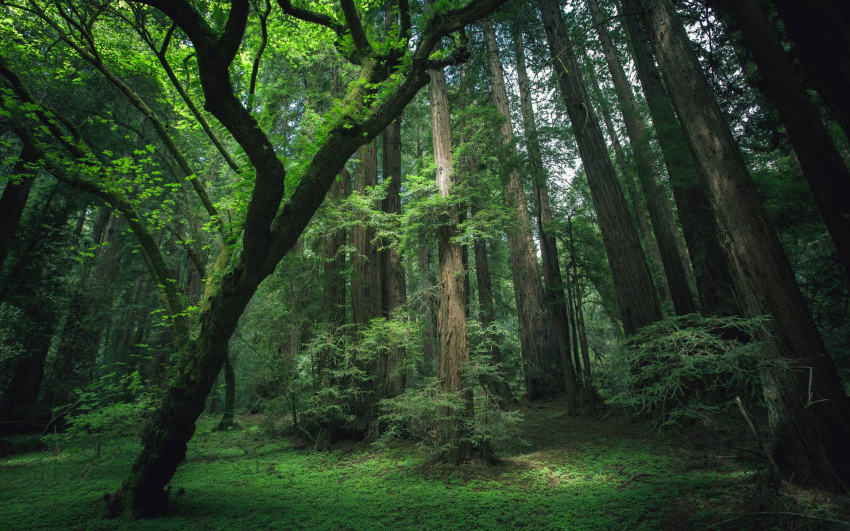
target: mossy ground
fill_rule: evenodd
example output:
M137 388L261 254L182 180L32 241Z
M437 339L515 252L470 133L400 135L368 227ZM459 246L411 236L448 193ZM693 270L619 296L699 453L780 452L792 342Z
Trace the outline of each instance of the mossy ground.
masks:
M624 419L597 420L565 417L556 404L525 411L524 440L502 454L502 465L490 467L475 462L458 467L428 463L412 445L399 444L383 451L365 444L343 443L328 452L315 453L293 441L262 436L250 419L242 419L246 431L210 432L215 420L201 420L196 437L190 443L188 459L173 480L173 506L168 516L152 521L129 522L100 520L98 502L103 494L117 489L138 447L130 440L106 441L97 456L92 445L0 457L0 529L500 529L697 529L735 514L775 509L777 496L788 500L788 494L766 493L759 463L740 459L735 451L712 446L715 435L659 437ZM827 528L827 522L785 517L763 518L734 521L723 529ZM807 491L796 494L794 510L841 519L842 499L819 497L817 492Z

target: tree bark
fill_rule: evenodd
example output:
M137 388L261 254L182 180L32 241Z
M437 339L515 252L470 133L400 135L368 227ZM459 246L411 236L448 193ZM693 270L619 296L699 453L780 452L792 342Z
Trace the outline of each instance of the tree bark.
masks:
M596 0L587 0L618 99L635 161L637 172L649 213L676 315L683 315L696 312L697 308L693 295L690 290L685 252L672 209L661 185L661 177L649 144L650 138L630 85L606 26L606 20Z
M768 344L775 358L789 362L791 367L783 368L769 363L760 370L769 414L772 454L783 475L805 484L823 484L835 490L843 489L850 481L850 407L837 373L798 287L793 272L767 216L740 152L705 79L684 28L670 0L639 0L647 27L654 42L657 58L699 172L701 184L707 191L723 235L731 266L736 299L745 316L770 315L771 319L759 339Z
M557 0L537 0L543 22L561 93L567 108L585 170L611 270L624 330L627 335L633 334L639 328L659 320L662 315L654 290L650 273L637 235L629 220L628 208L602 136L598 121L594 115L582 78L578 63L572 51L569 38Z
M850 63L847 59L850 55L850 17L845 0L819 0L803 2L796 0L772 0L787 31L802 65L823 99L832 110L845 135L850 139L850 100L847 96L847 88L850 84Z
M807 93L782 45L780 38L761 5L756 0L712 0L719 12L725 14L733 25L741 30L745 46L750 50L755 61L762 81L760 87L775 106L786 128L789 140L797 156L804 175L812 191L816 203L837 251L846 275L850 277L850 183L850 173Z
M457 234L458 209L452 204L442 213L438 233L439 271L439 301L437 309L437 333L439 349L439 367L438 376L442 390L461 394L466 402L468 416L472 414L472 391L463 382L463 371L470 361L466 306L468 298L461 245L453 241ZM449 198L454 192L450 113L443 70L429 70L430 79L429 90L433 148L436 171L436 181L439 193L444 198ZM464 440L466 434L461 426L449 424L441 428L447 432L443 435L450 443L450 460L459 463L471 457L471 446Z
M565 384L568 415L577 409L578 370L570 360L570 345L569 322L563 282L556 242L550 226L553 220L548 188L546 168L543 163L542 154L531 97L530 84L525 62L525 53L521 31L517 28L513 34L520 100L529 166L531 170L536 210L535 215L540 242L543 271L545 304L550 313L550 322L557 349L561 356L561 365Z
M621 0L620 6L628 27L636 70L647 102L664 159L693 269L702 314L707 316L716 314L731 315L737 314L732 293L728 261L721 248L717 224L707 195L700 185L696 169L681 128L655 62L649 39L634 0Z
M25 143L12 170L10 180L6 185L0 198L0 268L2 268L14 238L15 232L19 223L36 176L32 164L37 163L37 152L30 146Z
M382 294L382 315L388 319L394 319L406 301L406 289L404 269L397 243L393 243L380 252L380 266ZM382 204L383 212L399 216L401 212L401 137L400 120L395 120L383 131L383 178L390 181L387 187L387 195ZM395 348L387 352L384 372L381 376L383 384L383 396L388 397L396 396L404 391L406 376L402 366L404 353Z
M352 274L351 285L353 322L362 325L368 325L369 321L382 315L381 282L375 231L368 223L367 219L361 219L360 223L352 229L352 243L355 251L352 257ZM360 148L357 155L360 161L355 170L353 192L362 196L366 194L366 189L377 185L377 152L375 143L371 142Z
M506 176L505 191L505 204L517 213L517 224L508 231L511 269L514 281L514 291L518 315L521 349L525 372L527 396L532 400L551 398L563 389L563 372L561 368L561 352L557 351L546 312L544 298L534 245L531 236L530 217L519 171L513 167ZM487 49L493 98L497 110L504 120L501 132L503 142L510 148L509 152L515 153L512 124L503 73L494 32L490 21L483 22Z

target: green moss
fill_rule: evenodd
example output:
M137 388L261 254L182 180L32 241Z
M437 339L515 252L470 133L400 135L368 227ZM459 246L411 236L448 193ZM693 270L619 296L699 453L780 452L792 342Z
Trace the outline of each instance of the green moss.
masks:
M684 451L666 448L653 436L625 437L604 432L606 423L563 418L549 410L532 414L528 428L529 445L518 445L497 468L473 463L456 468L426 463L412 448L398 446L379 452L368 446L356 446L323 454L291 447L287 441L264 438L254 430L209 433L204 420L190 445L187 460L173 480L173 511L161 520L137 522L106 521L96 518L100 496L117 488L126 475L138 446L124 439L103 444L99 458L91 447L68 448L58 455L51 452L29 453L0 460L0 528L5 529L360 529L492 529L521 528L544 529L656 529L663 526L678 503L707 498L715 508L728 499L727 485L752 471L736 467L707 470L687 470L693 456Z

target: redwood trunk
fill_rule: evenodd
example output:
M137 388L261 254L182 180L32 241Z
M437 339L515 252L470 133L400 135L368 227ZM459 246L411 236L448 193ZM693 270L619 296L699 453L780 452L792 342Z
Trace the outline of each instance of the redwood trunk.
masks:
M639 328L659 320L662 315L654 290L650 273L636 233L629 220L628 208L602 136L598 121L592 112L590 103L557 0L538 0L549 45L562 96L565 102L584 166L611 270L624 330L627 335L633 334Z
M845 0L772 0L777 10L806 72L810 76L823 99L832 109L846 136L850 139L850 99L847 95L847 89L850 84L850 13Z
M786 128L789 140L797 156L804 175L810 186L816 203L826 225L846 274L850 277L850 173L807 93L782 45L780 38L760 4L754 0L713 0L718 10L727 14L734 25L741 30L744 43L751 52L756 63L762 80L760 87L775 106ZM844 100L848 99L845 86ZM843 62L847 62L850 57L845 57Z
M563 388L562 382L561 357L553 340L548 317L545 312L544 298L534 245L531 236L530 217L519 171L513 168L508 174L505 186L505 204L517 214L516 226L510 228L507 234L519 326L521 349L525 372L527 394L530 400L551 398ZM504 119L501 133L503 141L514 153L513 130L502 68L494 33L490 21L484 21L484 26L494 103L498 112Z
M392 244L380 252L380 265L382 293L382 314L385 318L392 319L397 311L400 311L406 299L406 288L403 264L397 244ZM397 119L385 129L383 135L383 178L390 181L387 187L387 195L382 204L383 212L395 215L401 215L401 135L400 124ZM383 384L383 395L389 397L395 396L403 392L405 385L405 374L401 365L404 353L395 349L387 352L384 367L384 372L381 376Z
M531 97L530 84L525 62L525 51L520 30L513 33L520 100L529 164L532 174L532 181L536 206L535 216L540 243L542 259L545 302L550 314L550 322L557 349L560 354L567 398L567 412L571 414L577 407L578 368L570 361L570 344L569 321L564 289L564 285L555 238L550 228L553 219L550 202L546 169L543 163L542 154Z
M621 0L622 10L629 29L637 73L650 111L664 159L693 269L702 315L724 314L731 315L737 313L732 296L728 261L720 246L718 228L707 195L700 185L693 159L655 62L646 31L634 0Z
M463 371L470 359L467 325L467 303L466 282L461 245L452 240L457 234L458 212L456 206L449 206L441 215L441 225L438 231L439 273L439 301L437 311L437 333L439 349L439 366L438 377L443 391L462 393L468 404L468 414L472 414L472 394L463 381ZM448 198L453 192L453 175L450 114L445 82L445 76L443 70L429 70L430 79L429 88L432 134L437 185L441 197ZM471 449L461 426L450 424L440 428L451 446L450 459L457 464L471 457Z
M838 375L797 285L793 272L768 218L739 150L705 79L684 28L670 0L640 0L639 5L644 8L644 19L654 42L658 61L699 172L701 183L708 193L724 238L731 265L736 299L745 316L771 315L766 332L759 337L768 344L776 358L786 360L793 365L787 369L767 365L761 372L769 414L772 454L784 477L806 484L823 484L837 490L850 482L850 409Z
M596 0L587 0L618 99L632 150L635 159L637 171L648 209L675 311L678 316L696 312L697 308L688 281L688 275L685 252L671 206L661 186L661 178L649 144L650 139L632 90L605 24L606 20Z

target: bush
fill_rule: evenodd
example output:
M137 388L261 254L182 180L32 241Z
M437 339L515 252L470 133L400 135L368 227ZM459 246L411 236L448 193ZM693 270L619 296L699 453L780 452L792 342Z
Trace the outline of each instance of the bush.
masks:
M752 319L711 317L707 318L692 314L684 316L668 318L641 329L621 352L622 359L616 365L625 369L620 376L624 388L613 399L614 403L648 416L660 427L677 425L694 420L703 420L710 416L726 410L734 403L736 395L752 403L761 402L761 388L759 382L759 370L769 363L762 343L750 341L757 331L763 330L767 317L760 317Z
M453 449L454 441L450 440L449 434L456 432L464 434L462 441L472 446L472 454L492 461L494 452L510 441L515 443L520 433L518 426L523 416L517 411L506 411L500 408L501 399L491 391L497 387L491 384L502 378L500 368L492 364L488 355L474 354L472 360L464 371L465 389L458 392L441 391L435 378L424 380L420 387L408 389L398 397L382 400L379 405L383 413L378 419L383 431L378 441L379 446L395 439L413 440L434 460L445 460ZM474 415L467 415L467 398L472 394Z

